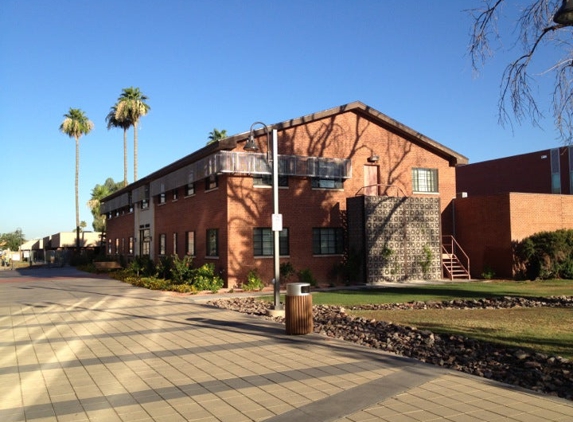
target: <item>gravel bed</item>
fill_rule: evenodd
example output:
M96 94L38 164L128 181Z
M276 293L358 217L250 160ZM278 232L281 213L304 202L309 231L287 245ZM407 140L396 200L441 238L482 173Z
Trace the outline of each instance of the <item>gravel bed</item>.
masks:
M315 305L313 309L314 329L315 333L417 359L421 361L518 386L540 392L573 400L573 362L560 356L549 356L544 354L497 345L457 335L436 334L429 331L391 323L350 316L343 307ZM573 307L573 295L547 298L519 298L511 297L470 300L461 300L371 305L348 308L354 310L403 309L496 309L526 307ZM210 305L257 316L284 323L284 318L279 317L272 318L266 314L272 303L250 298L233 298L208 301Z

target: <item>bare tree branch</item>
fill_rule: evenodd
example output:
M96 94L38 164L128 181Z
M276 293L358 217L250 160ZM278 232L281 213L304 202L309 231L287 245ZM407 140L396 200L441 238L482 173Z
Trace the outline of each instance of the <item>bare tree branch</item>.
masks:
M572 25L553 24L553 16L561 4L561 0L529 0L529 4L524 6L504 0L482 0L483 8L469 10L474 20L471 32L469 50L473 69L477 72L492 55L491 40L501 41L498 31L498 21L502 15L502 6L512 7L517 37L511 44L513 48L519 45L521 50L517 59L510 62L503 72L500 84L500 95L498 103L498 122L503 125L515 121L521 123L528 118L533 125L539 125L544 111L538 106L537 78L546 73L555 73L555 84L551 101L555 126L563 140L570 142L573 138L573 53L571 46ZM567 48L566 56L554 64L549 63L545 72L531 70L534 58L543 45L551 53L560 49Z

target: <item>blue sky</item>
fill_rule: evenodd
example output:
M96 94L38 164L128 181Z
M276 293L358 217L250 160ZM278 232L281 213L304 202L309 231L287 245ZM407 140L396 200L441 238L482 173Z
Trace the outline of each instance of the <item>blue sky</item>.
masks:
M527 123L513 128L499 126L497 119L500 77L506 64L516 53L499 51L476 79L467 52L471 20L466 9L479 5L478 0L444 0L414 3L402 0L206 0L186 1L58 0L3 0L0 4L0 157L3 179L0 201L0 234L21 228L28 240L75 228L74 184L75 158L74 141L57 130L70 107L83 109L96 128L80 141L80 216L91 230L92 216L86 205L93 187L110 177L119 182L123 177L122 131L106 129L105 117L124 87L136 86L149 97L150 113L142 119L139 134L138 174L140 178L204 146L212 128L225 129L229 135L247 131L255 120L271 124L359 100L462 154L474 162L559 146L549 110L539 129ZM130 130L129 180L133 182L132 134ZM552 81L540 81L540 103L546 106L544 86ZM502 23L501 34L512 32L511 22Z

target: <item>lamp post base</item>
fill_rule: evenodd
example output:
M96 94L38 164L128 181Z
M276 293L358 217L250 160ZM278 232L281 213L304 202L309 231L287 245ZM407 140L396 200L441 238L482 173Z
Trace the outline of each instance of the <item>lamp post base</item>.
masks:
M285 315L285 310L283 309L269 309L267 312L268 316L275 318L276 317L284 317Z

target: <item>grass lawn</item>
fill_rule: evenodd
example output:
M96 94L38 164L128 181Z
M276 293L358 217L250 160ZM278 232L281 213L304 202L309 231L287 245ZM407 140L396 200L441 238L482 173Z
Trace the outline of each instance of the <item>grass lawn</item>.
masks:
M451 309L437 310L346 311L354 315L430 330L436 333L447 333L458 334L473 338L565 357L573 359L573 308L560 309L550 308L518 308L494 310L455 310ZM573 296L573 280L554 280L539 282L473 282L401 287L370 288L313 293L313 304L339 305L346 307L354 305L378 303L402 303L414 301L436 301L458 299L474 299L499 296L545 297L550 296Z

